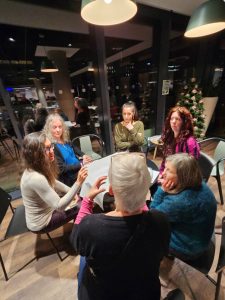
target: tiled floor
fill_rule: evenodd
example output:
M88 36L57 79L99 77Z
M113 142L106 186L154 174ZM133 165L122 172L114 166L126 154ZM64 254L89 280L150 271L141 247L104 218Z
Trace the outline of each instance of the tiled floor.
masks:
M57 256L52 250L48 240L43 236L37 236L31 233L29 233L1 242L1 253L5 261L7 270L12 274L41 251L44 256L33 262L5 282L1 268L0 269L0 299L5 300L16 300L21 299L25 300L48 299L60 300L62 299L73 300L77 299L76 293L77 285L76 275L79 264L79 257L73 254L68 257L61 263ZM166 259L162 262L160 277L162 285L162 300L168 292L168 291L176 287L180 287L185 294L185 300L213 300L215 288L213 284L202 274L178 260L173 261ZM0 186L6 189L12 189L18 186L21 168L19 164L12 160L6 155L0 162ZM54 236L60 246L64 247L65 243L63 237L70 228L66 227L55 231ZM216 224L219 228L223 216L225 216L225 208L218 204L218 210ZM12 214L10 209L1 227L0 239L2 237ZM218 191L215 179L210 178L209 184L218 200ZM225 300L225 273L222 279L220 300ZM210 273L212 277L216 278L215 270L216 260L211 269ZM216 236L216 245L219 246L221 236ZM224 194L225 196L225 181L223 176L222 181ZM12 203L16 206L20 204L22 200L17 200ZM158 156L155 161L158 165L162 160ZM148 157L152 159L152 152ZM142 258L139 259L143 262Z

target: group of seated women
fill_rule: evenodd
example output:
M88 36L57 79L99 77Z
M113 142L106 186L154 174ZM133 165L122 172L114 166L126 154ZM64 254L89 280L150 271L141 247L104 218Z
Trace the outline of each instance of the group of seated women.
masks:
M90 158L79 152L70 144L66 128L62 119L57 115L49 115L44 130L40 133L31 133L25 137L23 145L23 156L25 164L25 169L21 181L21 188L25 209L27 226L33 232L46 232L54 229L72 220L75 221L71 237L71 242L77 253L81 255L81 260L78 281L78 296L79 300L92 299L104 300L111 299L147 299L160 300L159 266L162 259L169 253L174 256L186 261L197 259L207 251L213 233L216 210L216 200L210 189L202 180L197 161L199 154L199 147L193 135L193 128L191 116L187 109L180 107L175 107L169 113L162 136L164 145L163 158L158 183L149 209L146 209L146 198L151 182L150 174L146 165L145 156L140 153L124 151L112 156L108 174L109 188L115 199L115 209L106 213L92 214L95 197L105 189L101 187L107 178L103 176L96 180L89 192L82 200L79 196L78 202L73 208L65 209L79 193L81 186L88 174L88 170L85 164L91 162ZM139 150L143 142L144 136L144 127L135 114L135 107L133 103L128 103L123 106L123 121L115 127L115 140L119 150ZM57 178L68 184L61 183Z

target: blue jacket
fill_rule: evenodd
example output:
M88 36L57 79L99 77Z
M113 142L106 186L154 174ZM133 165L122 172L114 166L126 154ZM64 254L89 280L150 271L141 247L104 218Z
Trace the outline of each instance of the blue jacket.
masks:
M197 256L206 250L208 246L213 233L216 213L217 205L216 200L212 192L207 185L203 182L199 189L187 189L175 194L170 194L163 191L160 186L154 196L154 198L151 207L163 212L167 215L171 224L171 230L172 230L170 242L170 248L181 254L191 257Z

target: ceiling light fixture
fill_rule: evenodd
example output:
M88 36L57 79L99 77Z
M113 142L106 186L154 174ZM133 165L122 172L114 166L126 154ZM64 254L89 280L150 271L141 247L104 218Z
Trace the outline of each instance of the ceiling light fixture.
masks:
M137 5L134 1L128 0L82 0L81 13L81 17L87 22L95 25L99 25L103 26L120 24L127 21L133 17L137 12Z
M90 62L88 64L88 69L86 69L90 72L93 72L94 71L93 64L94 63Z
M8 40L11 42L15 42L15 39L11 37L10 36Z
M192 38L204 36L212 34L222 30L225 28L225 2L222 0L211 0L204 3L197 8L194 12L189 21L186 31L184 35L186 37Z
M43 60L41 64L41 72L45 73L49 73L58 72L59 70L55 64L55 62L48 59L44 60Z

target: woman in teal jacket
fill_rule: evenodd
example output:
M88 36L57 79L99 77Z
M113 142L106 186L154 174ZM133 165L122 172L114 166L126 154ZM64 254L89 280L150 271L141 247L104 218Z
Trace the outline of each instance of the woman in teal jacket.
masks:
M217 206L215 198L212 192L206 184L202 181L202 177L196 159L192 156L186 153L179 153L167 157L164 170L162 174L162 183L155 194L152 202L151 207L163 212L167 215L171 224L172 232L170 242L170 253L184 260L192 260L202 255L208 248L213 232Z

